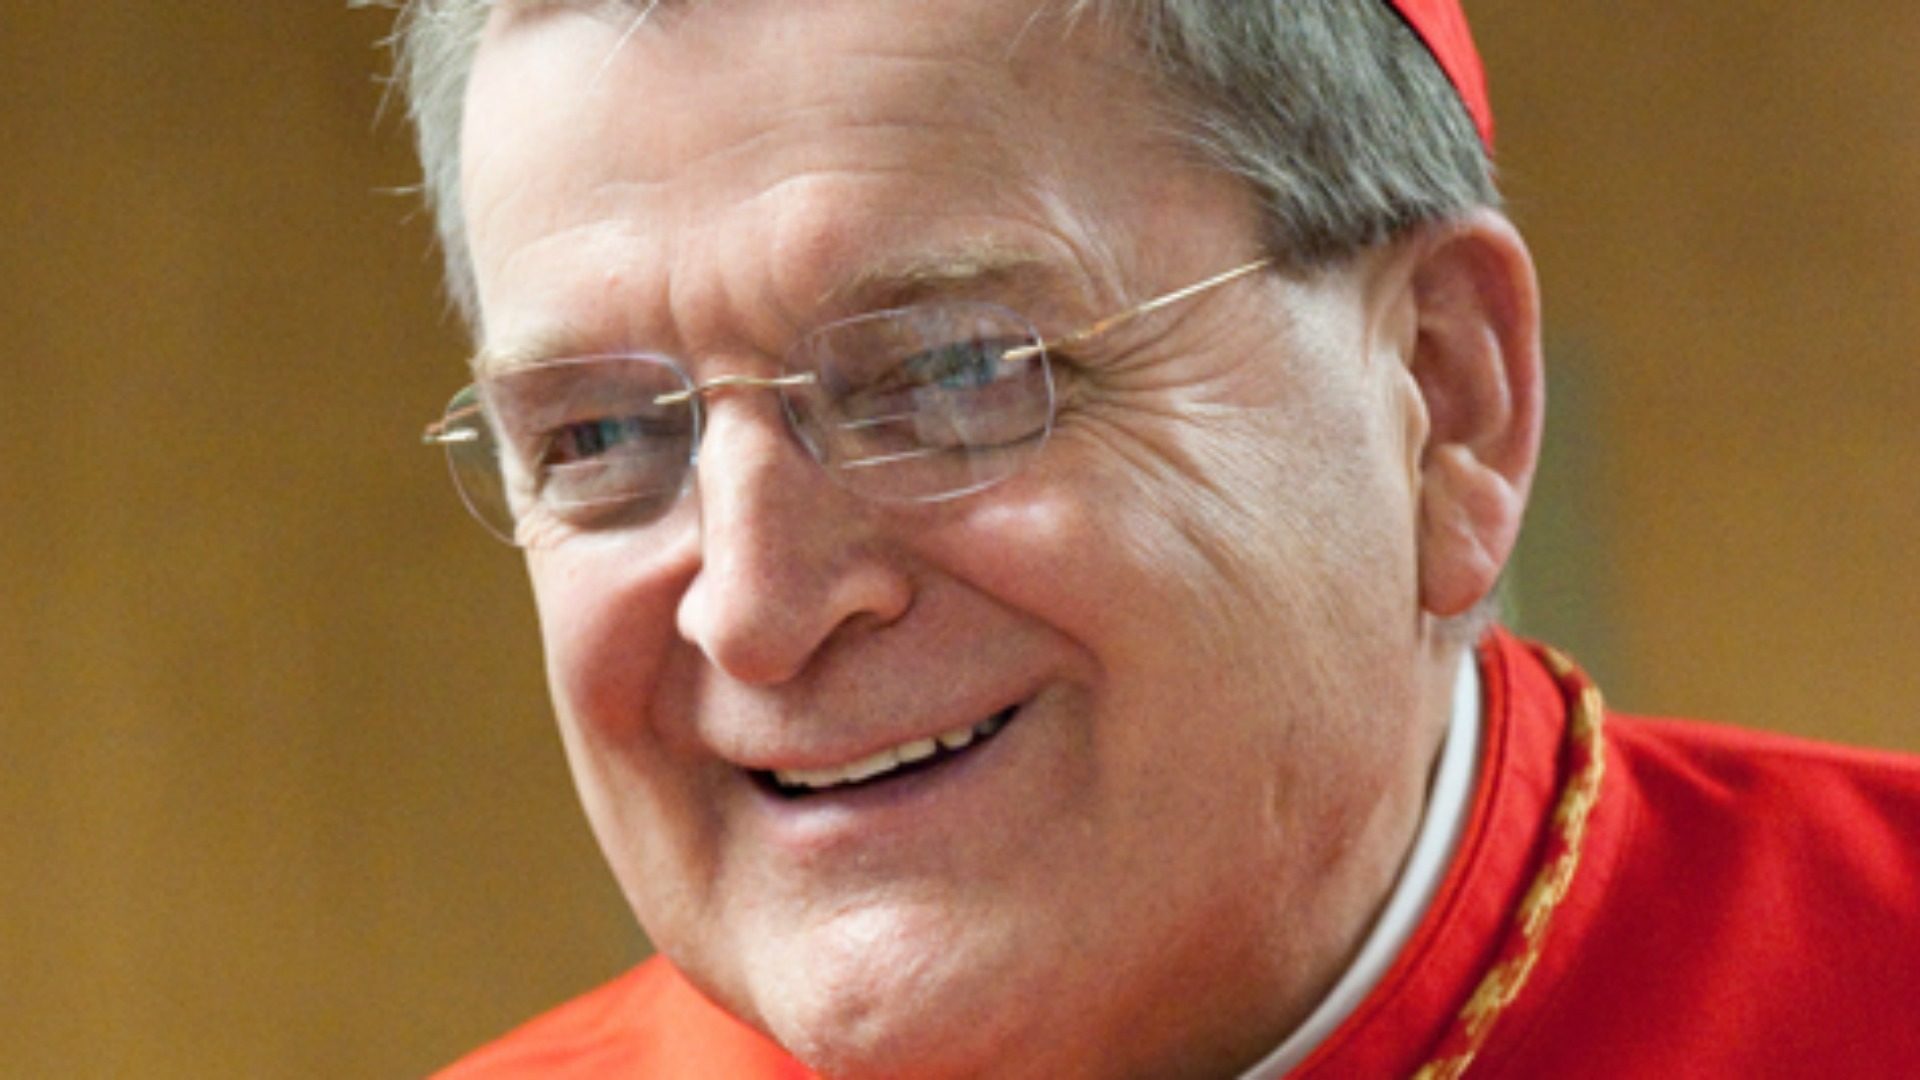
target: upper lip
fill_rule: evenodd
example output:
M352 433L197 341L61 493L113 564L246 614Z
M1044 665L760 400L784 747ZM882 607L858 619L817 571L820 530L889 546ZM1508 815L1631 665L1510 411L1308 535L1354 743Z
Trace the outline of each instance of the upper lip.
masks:
M901 734L876 738L870 735L852 744L835 740L821 740L818 744L774 749L763 745L754 752L721 755L733 765L748 772L771 774L837 771L870 760L877 756L931 741L937 746L943 736L951 736L960 731L974 729L996 718L1010 715L1027 697L1000 698L996 703L961 713L957 710L942 710L944 717L933 723L914 727ZM811 722L830 732L834 725L829 718ZM796 722L786 720L782 726Z
M879 776L904 766L932 758L943 750L956 751L996 733L1013 711L1007 708L982 720L959 724L933 735L914 738L882 748L870 754L827 767L772 770L772 775L782 786L822 788L854 783Z

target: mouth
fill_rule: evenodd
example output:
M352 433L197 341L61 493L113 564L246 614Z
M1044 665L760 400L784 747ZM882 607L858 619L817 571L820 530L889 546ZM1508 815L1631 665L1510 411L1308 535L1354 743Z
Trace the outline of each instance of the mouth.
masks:
M925 772L973 752L991 740L1009 724L1019 707L1011 706L987 719L932 736L906 742L845 764L816 769L785 769L754 772L755 781L782 798L801 799L824 793L854 790Z

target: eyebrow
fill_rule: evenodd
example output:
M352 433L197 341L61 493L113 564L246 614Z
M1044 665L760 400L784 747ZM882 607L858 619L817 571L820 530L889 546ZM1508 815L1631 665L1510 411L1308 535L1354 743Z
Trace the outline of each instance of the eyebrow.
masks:
M1028 291L1055 294L1066 291L1067 276L1055 262L1028 250L989 241L965 243L942 250L909 253L868 263L825 292L818 303L821 311L872 310L898 306L942 294L1016 285Z
M534 366L542 362L569 357L591 355L596 351L576 328L565 323L523 336L504 345L485 344L469 360L470 371L476 376L487 375L518 368Z
M824 291L815 308L824 323L835 317L895 308L939 296L997 288L1019 290L1027 301L1077 296L1080 290L1070 287L1071 276L1055 261L1028 250L990 241L966 242L942 249L908 253L868 263ZM592 355L605 347L572 325L558 324L500 344L485 344L468 362L475 376L536 365L556 359Z

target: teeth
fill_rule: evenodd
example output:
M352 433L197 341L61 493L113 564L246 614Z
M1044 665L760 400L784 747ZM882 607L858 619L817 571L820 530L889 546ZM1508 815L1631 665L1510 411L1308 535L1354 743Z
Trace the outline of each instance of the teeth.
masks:
M1005 725L1008 713L1001 713L978 724L959 727L933 737L914 740L844 765L815 769L776 770L773 775L780 787L818 790L867 781L907 764L929 759L941 750L956 751L967 747L978 739L992 735Z
M939 749L940 744L934 738L927 738L908 743L896 749L895 753L902 763L909 763L926 759L934 755Z

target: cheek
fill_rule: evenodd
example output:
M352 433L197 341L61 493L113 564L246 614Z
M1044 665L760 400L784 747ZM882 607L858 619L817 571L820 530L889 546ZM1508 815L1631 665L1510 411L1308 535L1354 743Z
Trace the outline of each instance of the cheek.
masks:
M649 933L685 943L699 940L697 913L710 905L722 829L714 816L708 775L692 764L684 729L670 718L685 713L676 702L674 606L670 578L617 542L529 554L529 568L542 630L549 680L562 742L588 822L625 896Z
M1097 582L1103 573L1126 582L1097 588L1122 603L1152 603L1205 613L1204 621L1219 627L1220 648L1244 648L1250 622L1267 632L1291 622L1300 632L1327 625L1331 608L1389 604L1413 598L1412 499L1398 454L1362 410L1289 402L1256 408L1189 406L1168 417L1100 430L1090 423L1062 452L1061 483L1077 489L1078 513L1053 515L1073 523L1059 531L1060 572Z
M1091 878L1118 897L1130 881L1179 879L1190 884L1180 904L1228 903L1249 864L1266 866L1262 895L1293 882L1303 866L1324 867L1337 855L1320 840L1352 835L1356 791L1320 782L1328 773L1371 777L1380 769L1378 715L1391 715L1397 691L1380 678L1397 643L1366 638L1380 600L1313 548L1314 531L1275 522L1280 509L1217 501L1211 488L1150 482L1137 472L1076 470L1072 484L1042 476L971 514L952 531L967 562L947 564L1022 617L1042 620L1089 659L1082 740L1089 772L1082 780L1088 816L1108 839ZM1244 484L1240 491L1271 499L1268 489Z
M668 656L676 639L674 598L659 574L621 547L616 538L605 543L587 542L559 551L529 553L529 569L539 618L550 688L560 716L593 741L625 740L655 712Z
M1194 747L1149 724L1126 733L1117 747L1109 730L1098 739L1110 765L1160 776L1170 755L1214 755L1197 773L1221 779L1263 769L1271 781L1247 780L1270 800L1317 804L1299 790L1298 764L1374 743L1380 721L1404 697L1377 677L1405 661L1417 628L1411 503L1397 447L1370 410L1302 399L1255 408L1202 407L1123 427L1088 419L1050 446L1042 464L968 514L948 557L979 587L1024 616L1044 621L1090 656L1101 703L1128 713L1205 718L1222 737Z

